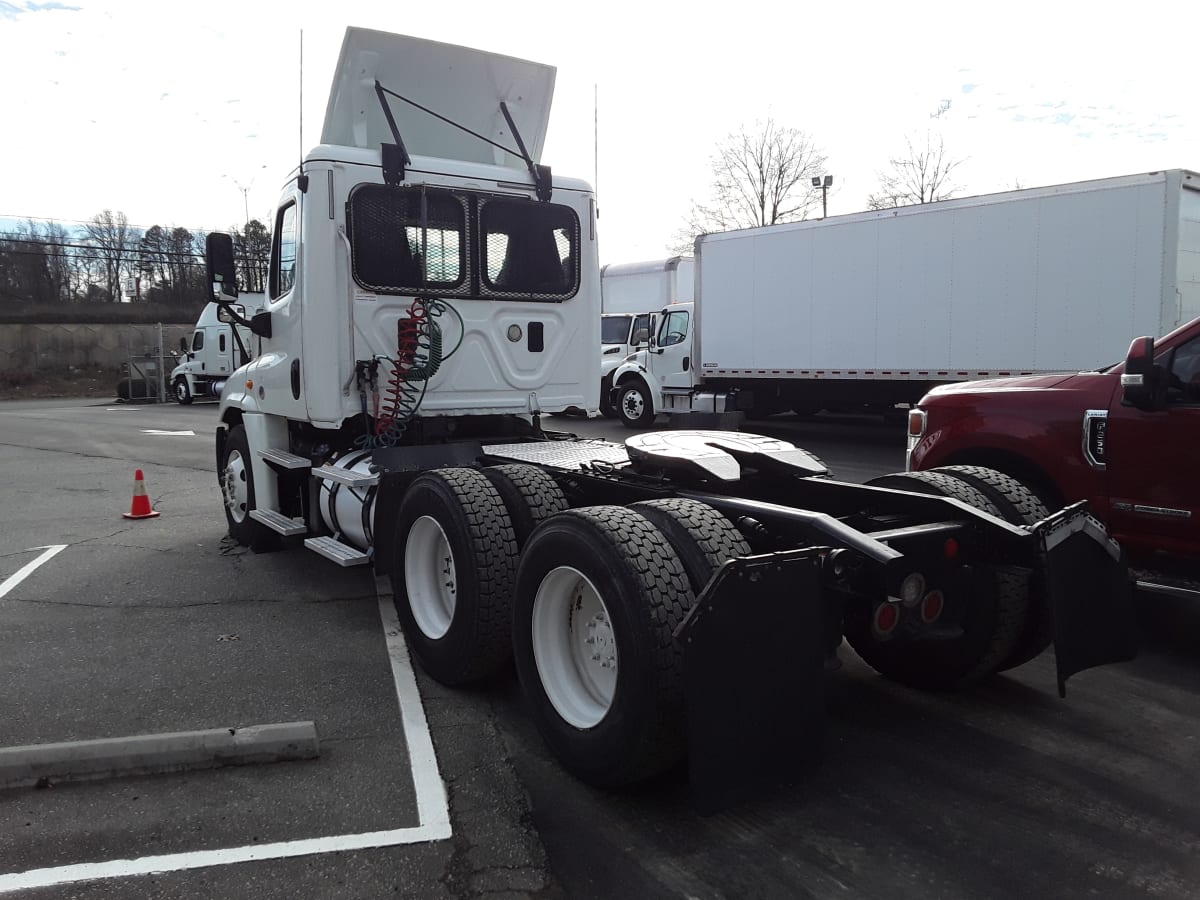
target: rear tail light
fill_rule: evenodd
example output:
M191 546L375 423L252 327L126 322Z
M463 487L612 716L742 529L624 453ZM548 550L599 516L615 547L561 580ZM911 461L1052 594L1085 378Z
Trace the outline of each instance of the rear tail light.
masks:
M945 605L944 596L940 590L934 590L927 594L921 602L921 618L924 623L930 624L936 621L941 615Z
M872 628L876 636L882 639L889 638L900 621L900 610L898 605L890 602L883 602L876 607L872 622Z

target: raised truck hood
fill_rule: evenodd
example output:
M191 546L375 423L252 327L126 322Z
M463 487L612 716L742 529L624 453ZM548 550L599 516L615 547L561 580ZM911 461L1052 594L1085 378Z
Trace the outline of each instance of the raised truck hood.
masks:
M534 163L540 161L552 100L556 69L550 66L440 42L360 28L347 28L331 88L321 139L323 144L370 148L395 141L375 92L376 83L514 151L518 148L499 106L504 101ZM391 95L387 99L409 154L505 166L525 170L525 160L488 144Z

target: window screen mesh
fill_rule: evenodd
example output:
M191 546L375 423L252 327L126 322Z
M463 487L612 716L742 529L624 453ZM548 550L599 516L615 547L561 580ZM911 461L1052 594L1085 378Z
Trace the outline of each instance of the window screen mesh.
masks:
M430 290L442 293L462 293L468 286L465 271L467 220L465 202L447 192L398 188L379 185L360 185L351 195L348 214L355 280L364 287L382 293L394 293Z
M578 219L570 207L524 200L491 199L480 203L479 224L481 239L481 291L484 295L553 300L569 298L575 294L579 285L578 252L580 240Z

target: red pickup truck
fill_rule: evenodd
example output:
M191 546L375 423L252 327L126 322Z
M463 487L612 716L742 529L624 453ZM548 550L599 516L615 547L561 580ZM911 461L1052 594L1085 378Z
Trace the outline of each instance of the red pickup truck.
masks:
M1125 361L1094 372L1003 378L941 386L930 391L909 415L907 468L915 472L950 466L983 466L1002 471L1023 484L1051 510L1083 498L1123 547L1143 587L1174 592L1200 592L1200 322L1198 318L1157 340L1145 336L1134 340Z

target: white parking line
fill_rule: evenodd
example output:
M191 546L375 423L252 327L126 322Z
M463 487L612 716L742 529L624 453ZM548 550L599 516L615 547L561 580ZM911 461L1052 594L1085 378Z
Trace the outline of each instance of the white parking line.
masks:
M30 550L41 550L45 551L32 561L20 569L2 583L0 583L0 600L5 596L41 565L48 561L69 545L49 545L49 546L30 548Z
M60 866L0 875L0 893L86 881L163 873L257 861L447 840L452 834L447 799L411 663L389 592L380 589L385 582L377 580L378 603L402 721L408 745L418 812L418 825L414 827L346 835L336 835L266 844Z

